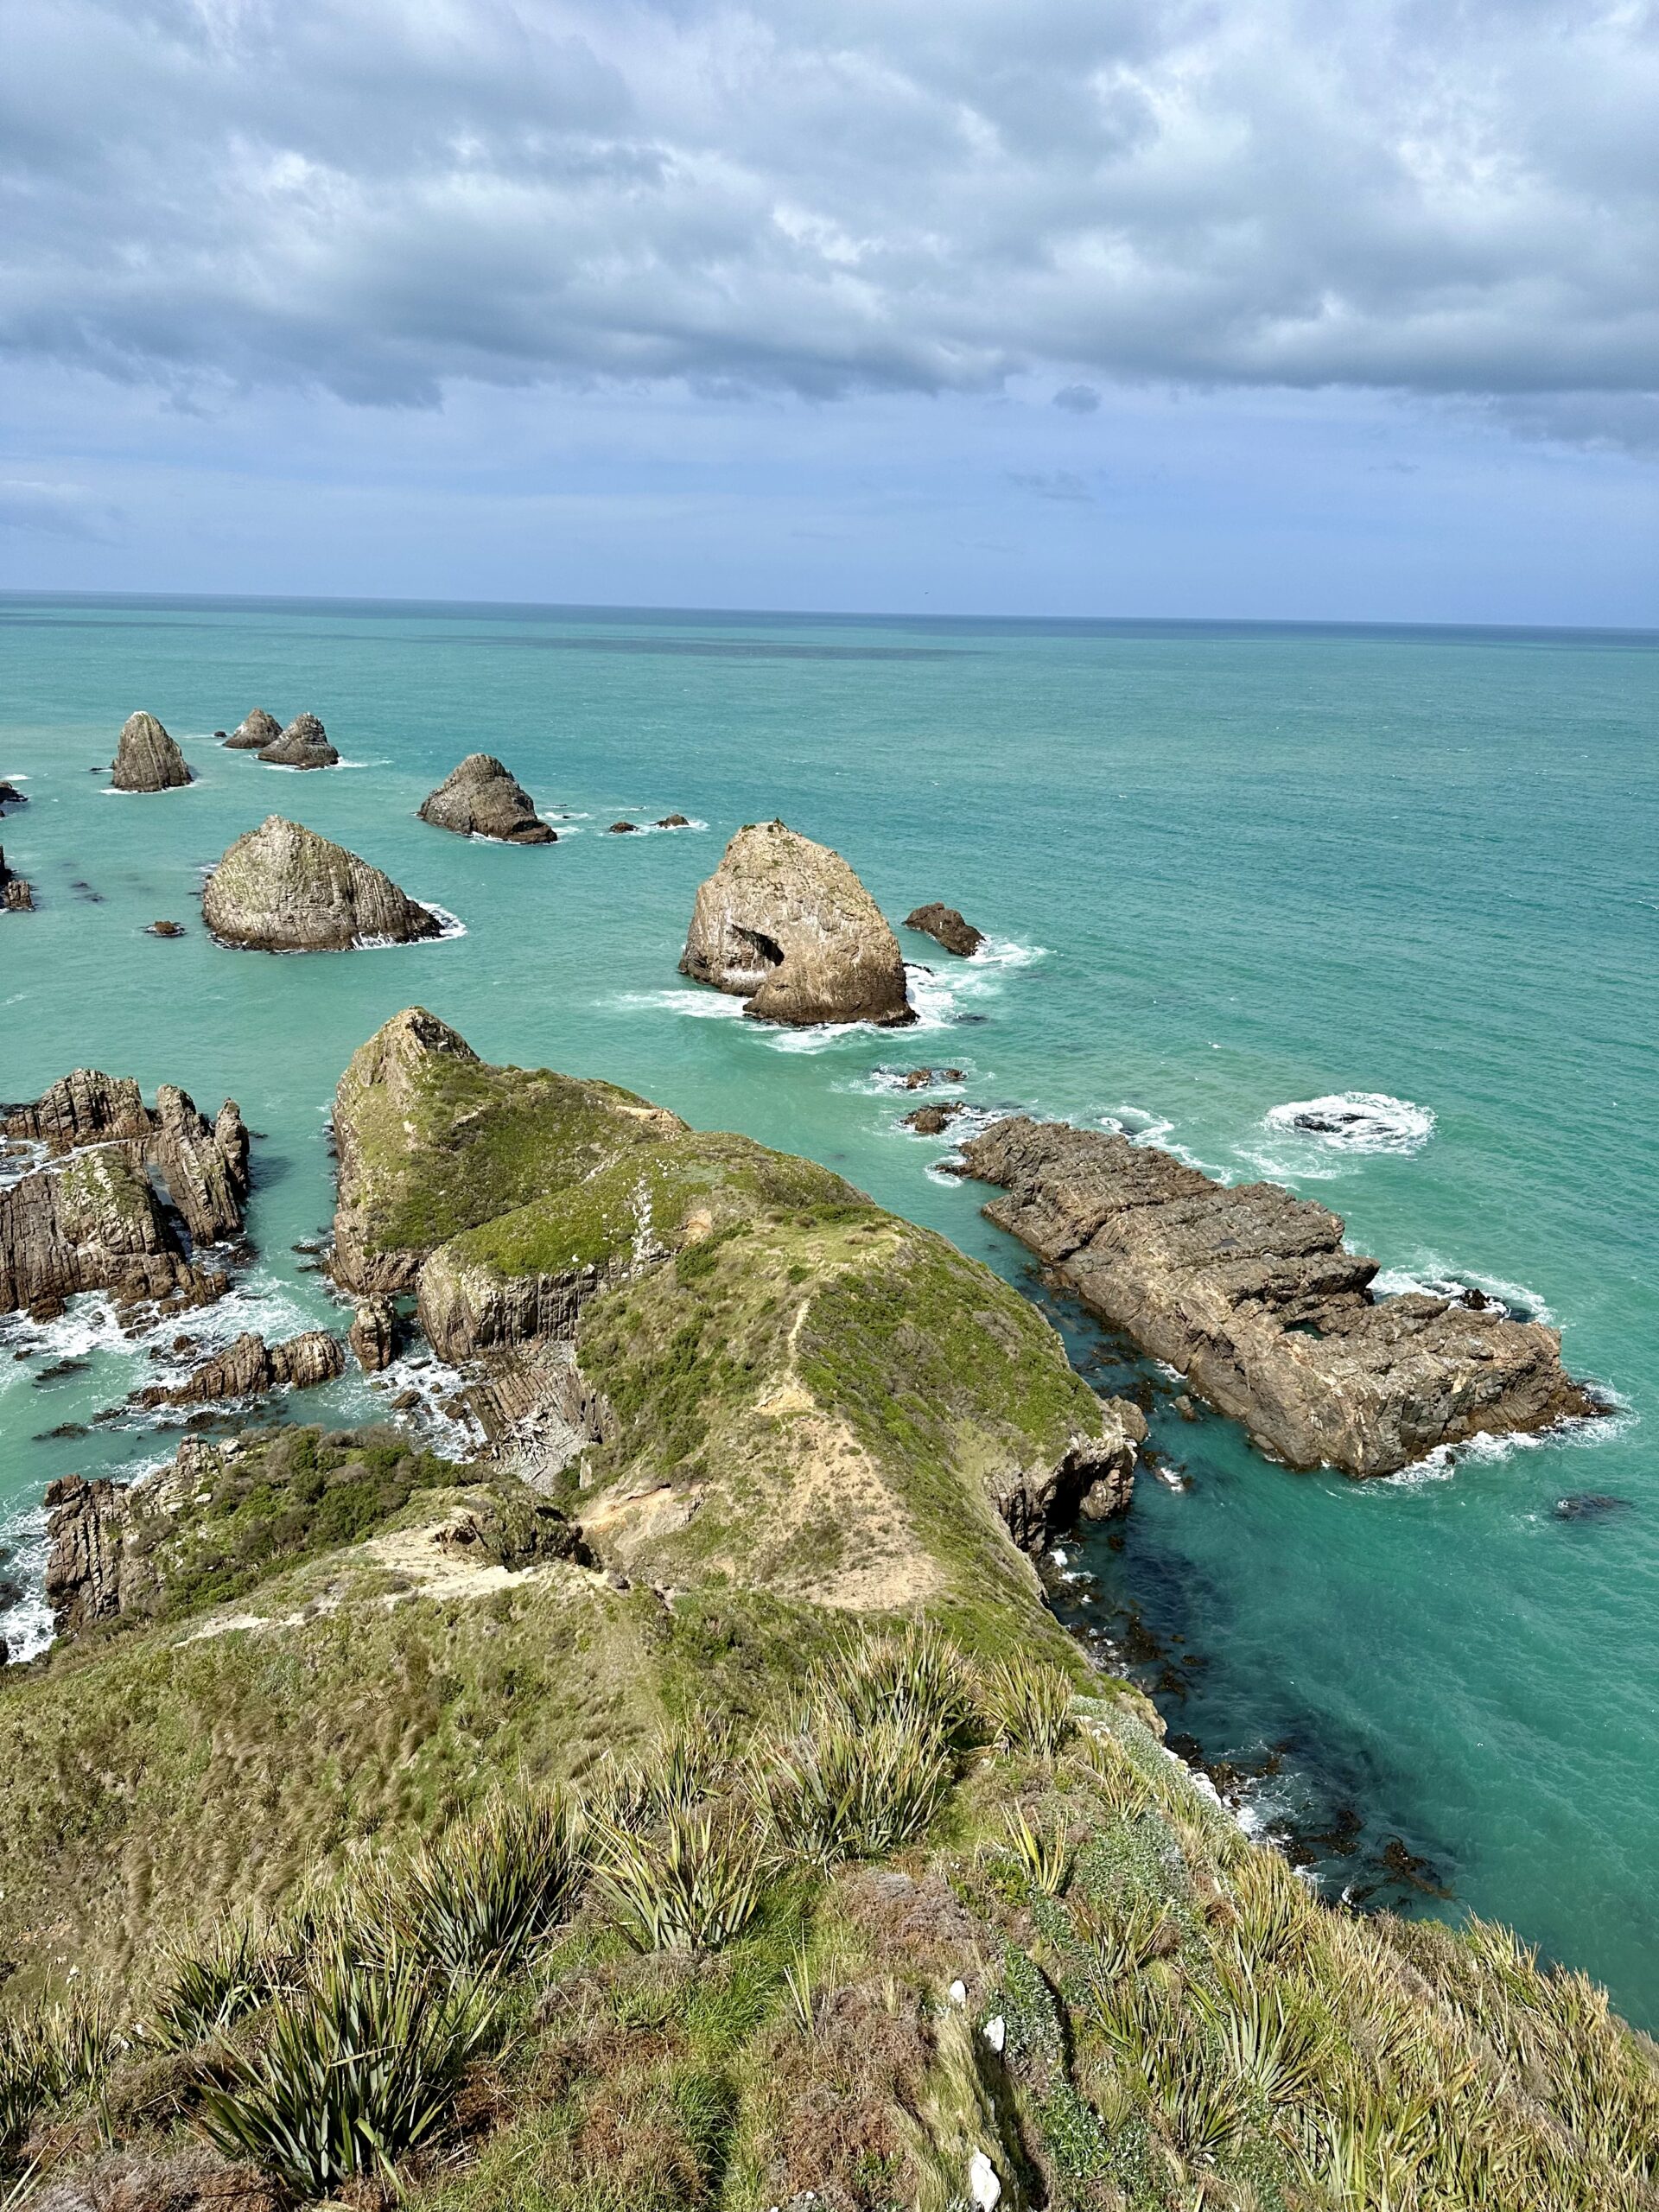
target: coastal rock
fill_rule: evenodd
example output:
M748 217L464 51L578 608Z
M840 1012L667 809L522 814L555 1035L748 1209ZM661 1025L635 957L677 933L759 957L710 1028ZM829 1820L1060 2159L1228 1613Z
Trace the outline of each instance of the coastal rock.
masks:
M334 1378L345 1371L345 1352L337 1339L325 1331L311 1331L269 1347L258 1332L244 1333L175 1386L151 1385L137 1394L137 1403L149 1408L212 1402L253 1396L282 1388L308 1389Z
M617 835L630 834L638 834L639 825L626 820L619 820L609 826L608 834Z
M157 719L141 710L130 716L120 734L111 787L123 791L151 792L187 785L194 779L177 745Z
M257 757L264 764L298 769L321 769L337 766L340 756L328 740L322 722L312 713L302 713L273 741L261 748Z
M945 950L960 957L972 957L986 941L983 933L967 922L958 911L936 901L919 906L906 917L906 926L933 938Z
M181 938L186 933L181 925L169 919L159 919L148 925L145 933L162 938L169 939Z
M227 945L276 952L337 950L367 944L410 942L437 937L442 931L438 916L406 896L385 874L345 849L292 822L274 814L230 847L207 882L203 895L204 919L216 938Z
M5 861L3 849L0 849L0 911L26 912L33 911L32 887L27 880L18 876L10 868Z
M228 748L261 751L278 741L283 736L283 728L276 719L263 708L255 708L223 742Z
M74 1637L100 1621L113 1618L121 1611L121 1536L130 1512L130 1487L100 1478L90 1483L76 1474L51 1482L43 1498L49 1515L44 1589L59 1637Z
M913 1022L899 949L892 930L853 870L840 855L773 821L741 829L732 839L717 869L699 888L680 968L685 976L747 1000L745 1013L755 1018L799 1026L866 1020L887 1027Z
M417 810L422 820L458 834L522 844L540 845L557 842L554 831L537 817L533 800L498 758L482 753L468 755L428 798Z
M1379 1263L1344 1250L1340 1217L1270 1183L1224 1187L1167 1154L1116 1136L1014 1116L965 1144L966 1172L1007 1191L983 1211L1039 1255L1061 1285L1154 1357L1181 1371L1211 1403L1243 1421L1260 1447L1294 1467L1333 1465L1357 1476L1386 1475L1468 1435L1532 1430L1599 1410L1590 1395L1563 1371L1555 1331L1415 1294L1377 1301L1370 1289Z
M381 1372L391 1364L396 1351L395 1310L390 1300L371 1299L359 1305L348 1333L348 1344L362 1371L368 1375Z
M249 1185L250 1140L235 1102L226 1101L211 1125L187 1094L173 1084L159 1085L155 1110L146 1109L138 1084L130 1078L113 1078L99 1071L77 1069L30 1103L4 1109L0 1131L8 1140L42 1144L51 1160L62 1160L89 1147L121 1146L132 1163L161 1178L169 1204L181 1214L193 1242L207 1244L239 1232Z
M1129 1401L1098 1400L1098 1427L1075 1433L1058 1455L1010 1471L992 1481L991 1496L1014 1542L1027 1552L1039 1552L1054 1535L1074 1524L1079 1514L1096 1521L1127 1513L1130 1506L1138 1450L1148 1433L1145 1419Z
M691 826L689 817L676 811L660 818L654 825L657 829L668 830L684 828Z
M927 1105L913 1109L901 1117L901 1124L922 1135L935 1135L943 1133L950 1122L965 1110L964 1105L959 1103Z
M0 811L9 805L14 806L28 804L27 795L21 792L10 782L0 780Z

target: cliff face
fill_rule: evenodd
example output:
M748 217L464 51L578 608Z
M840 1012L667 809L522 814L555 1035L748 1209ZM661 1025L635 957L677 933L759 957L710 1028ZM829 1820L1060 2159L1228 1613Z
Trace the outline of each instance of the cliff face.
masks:
M177 745L157 719L141 710L130 717L121 731L111 783L117 791L149 792L183 786L194 779Z
M774 822L745 827L732 839L716 872L699 888L680 968L690 977L747 1000L745 1012L760 1019L800 1026L863 1020L890 1027L913 1021L898 942L874 900L842 856Z
M1218 1408L1243 1421L1262 1446L1294 1467L1331 1465L1358 1476L1387 1474L1476 1433L1502 1434L1598 1410L1562 1368L1555 1331L1419 1294L1372 1301L1376 1262L1344 1250L1341 1218L1269 1183L1225 1187L1166 1154L1116 1136L1014 1117L963 1146L968 1173L1007 1190L983 1211L1033 1249L1095 1312L1183 1373Z
M223 1293L226 1277L201 1265L186 1250L239 1232L248 1187L249 1140L235 1103L227 1101L211 1126L181 1090L163 1084L153 1111L145 1108L137 1083L79 1069L49 1088L38 1101L6 1110L0 1130L8 1140L44 1147L48 1162L0 1192L0 1312L23 1306L37 1313L57 1311L67 1295L108 1289L124 1303L148 1300L196 1305Z
M273 952L340 950L366 944L410 942L440 936L442 924L429 910L407 897L386 875L353 854L298 824L275 815L232 844L208 880L203 893L203 917L215 938L228 945Z
M498 759L484 753L467 756L427 798L418 810L420 817L433 825L461 834L522 844L547 844L557 842L553 830L538 817L531 797Z

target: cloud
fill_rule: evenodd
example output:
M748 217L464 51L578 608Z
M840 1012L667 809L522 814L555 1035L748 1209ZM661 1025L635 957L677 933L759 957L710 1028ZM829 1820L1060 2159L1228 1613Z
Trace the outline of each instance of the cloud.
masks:
M119 518L118 512L77 485L0 479L0 530L106 543L113 537Z
M1094 387L1085 384L1071 384L1062 387L1053 394L1052 404L1064 410L1079 414L1089 414L1097 410L1101 404L1100 392Z
M1055 470L1045 472L1009 472L1008 480L1017 487L1041 499L1068 503L1094 503L1095 494L1083 477L1071 470Z
M449 384L688 380L707 389L829 397L858 389L990 390L1031 369L1066 378L1055 404L1084 412L1090 378L1230 385L1381 386L1507 403L1552 398L1524 419L1570 421L1554 395L1622 397L1651 389L1659 347L1659 208L1649 152L1659 134L1659 46L1647 0L777 0L764 10L705 0L62 0L16 16L0 93L0 206L6 343L15 353L168 388L199 404L257 385L320 385L357 403L430 406Z

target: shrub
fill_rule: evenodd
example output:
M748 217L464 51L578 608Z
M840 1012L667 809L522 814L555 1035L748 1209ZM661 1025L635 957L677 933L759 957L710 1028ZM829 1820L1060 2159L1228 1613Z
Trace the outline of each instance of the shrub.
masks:
M847 1859L880 1856L912 1840L929 1825L951 1784L952 1765L950 1751L914 1716L858 1723L842 1713L804 1720L791 1736L761 1746L757 1756L757 1789L772 1827L786 1851L822 1869Z
M984 1704L1000 1744L1010 1750L1047 1759L1056 1757L1071 1732L1072 1685L1058 1669L1020 1656L996 1662L984 1680Z
M251 2159L296 2195L309 2200L325 2196L357 2175L391 2180L396 2161L429 2141L442 2128L466 2066L486 2049L498 2031L502 1998L493 1980L450 1980L405 1957L386 1969L339 1955L322 1968L314 1985L278 2004L260 2047L232 2055L216 2083L202 2092L200 2120L210 2140L229 2156Z
M669 1813L658 1833L643 1835L611 1822L602 1827L599 1872L620 1928L638 1949L683 1951L719 1948L745 1930L759 1908L763 1888L756 1834L716 1823L709 1812L677 1807Z
M393 1932L418 1960L461 1974L496 1964L514 1967L567 1916L587 1865L585 1820L566 1799L552 1796L494 1806L478 1817L454 1826L433 1846L416 1853L393 1881L387 1915Z

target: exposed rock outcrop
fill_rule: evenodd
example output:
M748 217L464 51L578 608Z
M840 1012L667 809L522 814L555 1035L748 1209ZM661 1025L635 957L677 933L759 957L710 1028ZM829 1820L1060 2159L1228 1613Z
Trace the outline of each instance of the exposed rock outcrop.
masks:
M717 870L700 887L680 967L684 975L747 1000L745 1013L756 1018L795 1025L867 1021L889 1027L913 1021L899 949L892 930L853 870L840 855L773 821L741 829L729 843Z
M223 742L228 748L261 751L278 741L283 734L283 728L276 717L262 708L255 708Z
M148 1408L202 1404L259 1395L278 1389L308 1389L339 1376L345 1370L345 1352L336 1338L325 1331L311 1331L269 1347L261 1334L248 1332L194 1370L179 1385L151 1385L137 1393L137 1403Z
M351 852L293 822L274 814L230 847L207 882L203 895L203 917L215 938L227 945L276 952L338 950L367 944L410 942L438 937L443 926L435 913L407 897L386 875Z
M264 764L298 769L321 769L337 766L340 756L327 738L323 724L314 714L302 712L276 739L261 748L257 757Z
M919 906L906 917L906 926L933 938L945 950L960 957L972 957L986 941L983 933L966 921L958 911L936 901Z
M103 1478L89 1482L76 1474L50 1483L43 1498L49 1515L44 1590L59 1636L73 1636L118 1614L121 1607L122 1537L130 1510L130 1488Z
M0 849L0 911L25 912L33 911L34 901L31 885L11 870L5 861L3 849Z
M9 806L19 806L28 803L27 795L17 790L14 785L8 781L0 780L0 812Z
M226 1277L194 1257L194 1249L239 1232L248 1186L249 1139L235 1103L227 1102L210 1126L182 1090L163 1084L155 1110L146 1110L137 1083L78 1069L32 1103L8 1109L0 1126L7 1140L43 1146L48 1162L0 1192L0 1313L22 1307L40 1315L60 1310L66 1297L85 1291L108 1290L120 1301L200 1306L223 1294Z
M176 743L156 718L143 710L131 715L121 730L111 779L111 788L123 791L151 792L187 785L194 778Z
M533 800L499 759L483 753L468 755L419 807L419 817L429 823L459 834L520 844L540 845L557 842L554 831L537 816Z
M390 1366L396 1354L396 1316L391 1300L385 1299L369 1299L358 1305L348 1334L348 1343L361 1370L367 1374L379 1373Z
M1061 1285L1156 1357L1180 1370L1214 1406L1243 1421L1259 1446L1294 1466L1333 1465L1357 1476L1386 1475L1468 1435L1538 1429L1561 1417L1596 1413L1595 1401L1562 1370L1555 1331L1415 1294L1376 1301L1370 1289L1379 1263L1344 1250L1340 1217L1270 1183L1224 1187L1166 1154L1118 1136L1012 1117L965 1144L966 1172L1007 1190L984 1213L1039 1254Z

